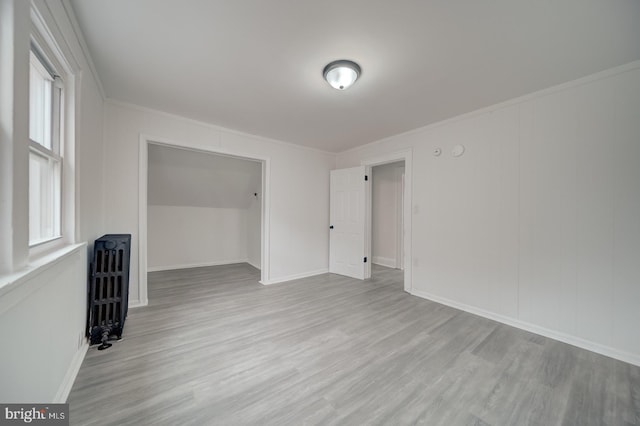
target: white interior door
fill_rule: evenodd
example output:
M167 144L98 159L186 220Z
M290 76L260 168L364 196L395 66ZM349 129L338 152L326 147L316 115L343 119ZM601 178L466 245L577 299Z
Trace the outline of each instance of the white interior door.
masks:
M360 279L364 279L366 262L365 231L366 219L365 198L366 192L365 165L353 168L333 170L330 175L330 263L329 268L330 272Z

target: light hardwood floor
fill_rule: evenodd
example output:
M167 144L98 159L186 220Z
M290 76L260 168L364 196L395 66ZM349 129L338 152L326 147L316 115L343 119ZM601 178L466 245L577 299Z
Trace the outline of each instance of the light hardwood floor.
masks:
M104 352L91 347L69 397L72 425L303 425L425 424L437 425L640 425L640 368L404 293L400 271L375 266L373 280L361 281L330 274L269 286L259 285L259 271L246 264L149 273L150 306L129 311L123 340Z

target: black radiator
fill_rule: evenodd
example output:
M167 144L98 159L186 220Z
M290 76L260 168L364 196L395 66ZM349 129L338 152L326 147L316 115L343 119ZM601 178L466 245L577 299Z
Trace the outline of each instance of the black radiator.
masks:
M88 286L88 310L87 335L92 345L101 343L100 350L110 347L109 340L121 339L128 309L128 299L131 234L107 234L96 240L95 239L93 257L90 267L90 274Z

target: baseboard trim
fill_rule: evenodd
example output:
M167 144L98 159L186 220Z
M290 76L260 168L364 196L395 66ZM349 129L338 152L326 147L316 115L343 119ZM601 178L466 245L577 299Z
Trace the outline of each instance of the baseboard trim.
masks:
M640 366L640 355L627 352L568 334L543 327L523 321L498 314L431 294L427 292L413 290L411 294L416 296L458 309L467 312L527 331L597 353L609 357L638 366Z
M286 282L299 279L306 278L327 273L329 272L327 268L322 269L298 274L291 275L270 280L260 281L261 284L265 285L269 285Z
M53 403L66 403L68 397L70 393L74 383L85 357L89 347L88 343L84 341L75 354L67 371L59 388L54 398Z
M173 270L194 268L201 267L216 266L241 263L249 263L249 259L243 258L245 259L228 260L209 262L202 263L184 264L176 265L162 266L148 267L146 272L153 272Z
M141 301L139 300L130 300L128 306L128 308L138 308L143 307L148 305L148 300Z
M396 259L383 257L379 256L372 256L372 263L391 268L396 268Z
M249 261L245 262L247 263L253 267L259 270L261 270L261 267L256 264L252 263L254 262Z

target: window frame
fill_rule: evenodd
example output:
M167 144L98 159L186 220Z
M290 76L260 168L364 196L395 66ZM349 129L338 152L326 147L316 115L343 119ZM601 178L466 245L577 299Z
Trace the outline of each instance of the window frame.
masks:
M59 188L53 207L57 226L52 237L35 240L31 239L31 230L27 236L28 257L32 262L44 255L74 242L77 231L75 190L77 177L74 169L75 159L75 120L76 86L78 82L74 71L76 62L68 62L64 48L58 45L53 36L43 21L41 16L32 9L30 39L30 50L47 72L52 78L52 98L57 95L56 100L59 114L53 120L51 132L57 134L57 139L52 140L51 149L32 140L30 130L28 137L28 156L30 160L34 154L47 158L57 164L56 184ZM26 214L30 215L32 211L30 206Z

